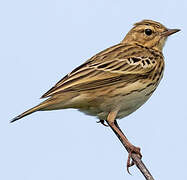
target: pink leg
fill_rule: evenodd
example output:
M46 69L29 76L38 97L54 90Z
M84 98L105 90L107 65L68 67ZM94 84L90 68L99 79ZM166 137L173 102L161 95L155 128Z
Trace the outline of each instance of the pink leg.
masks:
M129 167L130 167L135 164L132 162L130 162L132 153L135 153L139 155L141 159L142 156L140 152L140 148L135 146L131 144L123 133L118 125L116 119L115 121L116 117L116 116L118 112L119 111L113 111L115 112L110 112L107 118L107 122L108 124L117 136L121 142L128 152L129 153L128 155L127 166L127 170L129 174Z

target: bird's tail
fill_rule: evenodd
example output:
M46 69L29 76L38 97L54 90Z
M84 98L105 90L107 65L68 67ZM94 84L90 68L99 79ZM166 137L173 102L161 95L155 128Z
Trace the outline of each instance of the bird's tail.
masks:
M50 97L50 98L44 101L38 105L28 110L17 116L10 121L10 123L14 122L28 115L37 111L55 110L60 109L71 108L71 105L67 105L69 104L65 102L68 102L68 100L73 98L73 97L77 96L77 93L64 93L66 94L62 94L59 96Z
M24 117L37 111L39 111L48 106L50 105L48 103L44 103L47 101L45 101L40 104L28 110L17 116L10 121L10 123L12 123Z

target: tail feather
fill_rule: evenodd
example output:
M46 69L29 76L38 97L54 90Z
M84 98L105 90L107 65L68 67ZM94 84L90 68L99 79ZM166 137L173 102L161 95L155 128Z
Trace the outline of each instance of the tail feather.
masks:
M44 102L28 110L17 116L10 121L10 123L12 123L24 117L37 111L42 110L42 108L46 107L46 102L45 104Z
M48 99L44 101L38 105L28 110L17 116L10 121L10 123L12 123L28 115L37 111L50 110L61 109L68 108L64 105L66 104L65 102L74 97L77 96L77 93L71 93L67 94L67 93L65 94L61 94L58 96L51 97Z

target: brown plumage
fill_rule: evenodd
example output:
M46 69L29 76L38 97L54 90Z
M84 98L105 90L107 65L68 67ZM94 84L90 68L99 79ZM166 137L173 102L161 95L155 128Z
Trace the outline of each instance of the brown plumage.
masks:
M146 102L147 100L152 94L158 85L163 75L164 65L164 58L162 52L164 44L168 36L180 30L176 29L168 29L160 23L150 20L143 20L143 21L136 23L132 29L128 33L122 42L107 49L97 54L75 69L61 80L40 98L49 98L37 106L29 110L14 118L11 122L13 122L23 117L36 111L40 111L71 108L75 108L89 115L97 116L102 122L106 121L113 130L119 137L122 142L129 152L128 167L130 166L130 153L134 152L140 154L140 150L128 142L124 135L120 135L119 127L117 125L116 120L124 117L133 112Z

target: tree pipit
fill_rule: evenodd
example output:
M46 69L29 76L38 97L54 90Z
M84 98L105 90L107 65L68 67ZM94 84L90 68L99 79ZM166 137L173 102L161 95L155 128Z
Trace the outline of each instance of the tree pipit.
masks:
M106 125L105 122L110 126L127 150L129 154L127 164L127 169L131 166L133 162L130 162L132 153L137 153L141 158L140 148L136 147L130 143L119 127L116 120L125 117L133 112L146 102L156 89L163 75L164 67L164 58L162 52L163 47L168 36L179 31L179 29L169 29L157 22L150 20L143 20L143 21L136 23L132 29L128 32L124 39L120 43L102 51L91 58L63 78L53 87L40 98L48 98L47 100L21 114L13 119L11 123L23 117L37 111L42 111L62 109L73 108L92 116L96 116L102 124Z

